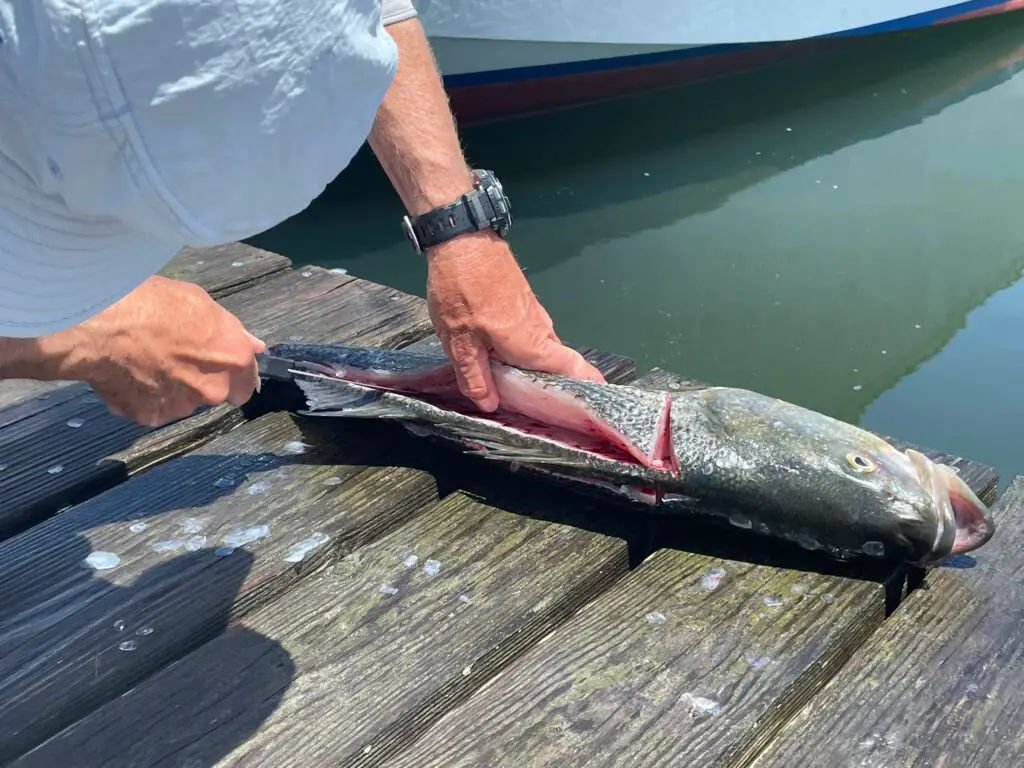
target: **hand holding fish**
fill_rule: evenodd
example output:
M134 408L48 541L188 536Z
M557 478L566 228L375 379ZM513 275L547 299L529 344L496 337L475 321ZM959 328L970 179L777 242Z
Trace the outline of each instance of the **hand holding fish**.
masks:
M430 316L447 355L453 361L460 390L482 410L490 412L498 408L499 400L489 362L491 356L514 366L557 374L576 379L604 382L602 375L577 352L563 345L556 335L549 315L539 303L506 243L490 232L462 236L432 249L428 261L427 299Z
M264 343L247 332L238 319L216 303L203 289L193 284L154 276L117 303L79 325L38 340L39 369L48 368L48 378L86 381L113 412L152 428L192 414L199 406L225 403L240 405L249 400L260 379L253 354L264 351Z

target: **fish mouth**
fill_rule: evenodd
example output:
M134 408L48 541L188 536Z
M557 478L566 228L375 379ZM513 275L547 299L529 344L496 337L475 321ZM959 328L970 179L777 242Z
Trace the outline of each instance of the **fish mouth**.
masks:
M906 449L905 454L911 461L924 488L929 491L937 517L937 529L931 552L924 559L932 562L978 549L990 540L995 532L995 524L991 512L964 481L948 466L936 463L913 449Z

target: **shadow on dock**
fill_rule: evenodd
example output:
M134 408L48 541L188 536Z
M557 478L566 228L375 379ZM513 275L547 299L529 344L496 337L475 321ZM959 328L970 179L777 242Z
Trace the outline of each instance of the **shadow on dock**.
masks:
M200 578L201 589L185 589L185 583L210 568L214 551L206 548L171 558L140 573L131 584L115 585L80 568L42 570L37 562L27 562L5 575L5 597L0 611L0 637L8 651L3 666L9 700L4 722L20 726L3 740L2 763L60 733L63 746L89 739L80 719L105 703L107 715L117 720L135 721L146 734L147 764L157 764L186 749L192 765L213 765L252 736L278 705L297 673L288 652L279 643L243 627L236 627L227 643L203 645L228 629L234 616L239 591L250 575L254 556L241 549L217 562L216 578ZM79 685L63 690L47 686L46 701L31 702L42 693L14 670L22 656L27 670L42 648L49 647L58 665L77 667L89 694L83 700ZM52 550L81 563L92 550L83 532L69 529L50 539ZM170 664L163 697L138 700L132 688ZM160 618L177 610L208 616L201 633L193 634ZM79 627L106 625L90 643L69 630L63 624L70 621ZM31 751L15 764L22 767L52 765L53 754L37 757ZM91 765L88 745L71 762ZM194 744L194 734L210 732L210 737ZM124 744L122 752L127 758L133 746ZM126 607L123 612L110 613L117 606ZM168 510L153 508L154 516Z
M356 423L352 420L293 416L307 443L314 446L337 439L337 435L354 429L363 430L368 441L389 446L385 461L388 465L414 468L431 474L435 478L440 498L457 490L487 504L522 516L576 528L622 540L627 544L630 570L638 566L657 550L668 549L751 564L873 582L885 586L887 613L898 605L910 579L920 585L923 569L864 558L844 562L787 542L745 531L709 516L655 512L642 505L613 500L570 487L538 475L518 474L482 458L464 455L452 448L421 437L412 437L398 424L376 420ZM969 567L968 559L961 559L958 567Z

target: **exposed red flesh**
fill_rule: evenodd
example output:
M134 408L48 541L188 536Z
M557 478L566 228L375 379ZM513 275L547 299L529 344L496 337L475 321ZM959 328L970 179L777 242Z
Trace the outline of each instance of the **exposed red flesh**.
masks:
M951 551L953 555L974 550L992 534L987 520L978 500L969 490L965 492L962 488L950 481L948 487L948 495L956 520L956 536Z
M652 458L656 467L669 470L676 474L679 468L678 461L672 441L671 426L671 398L666 394L662 413L657 426L658 436L654 444Z
M400 372L366 369L344 369L342 378L367 386L383 390L388 390L410 394L429 393L458 393L457 381L452 366L445 364L429 368L423 368L405 372Z
M661 431L654 443L654 450L651 455L644 452L611 424L597 417L586 408L584 404L570 393L555 387L547 387L517 370L505 365L491 365L495 383L498 390L502 410L514 412L528 417L538 423L560 428L575 434L590 435L615 447L642 465L660 469L667 466L663 455L667 447L670 452L671 440L668 434L670 403L668 393L664 398L664 410L657 426Z
M676 470L677 464L671 442L670 421L671 402L669 395L665 394L664 409L657 425L658 435L651 453L647 454L609 423L592 415L577 398L563 391L545 386L502 364L491 364L501 404L497 413L479 412L459 391L453 369L446 365L404 373L348 368L333 373L340 378L373 388L398 392L419 398L434 405L465 414L488 419L530 434L549 438L567 446L613 460L660 469Z

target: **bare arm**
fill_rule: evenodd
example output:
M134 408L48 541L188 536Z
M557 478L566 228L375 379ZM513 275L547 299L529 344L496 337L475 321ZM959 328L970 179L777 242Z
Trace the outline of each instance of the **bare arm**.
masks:
M604 381L599 372L576 352L560 344L549 317L537 301L506 242L491 231L468 233L428 250L427 300L433 324L456 371L462 392L486 412L496 409L499 402L488 359L492 356L510 364L595 381ZM473 183L433 55L420 22L415 16L386 26L399 50L397 73L378 111L368 142L410 214L419 214L453 201L470 189ZM402 0L384 0L392 5Z
M470 170L465 159L434 58L419 20L414 17L389 25L387 30L399 48L398 68L393 82L378 111L368 142L409 212L419 214L450 202L471 188Z
M45 381L57 379L58 364L53 356L46 353L44 340L33 338L8 338L0 337L0 379L24 378Z
M44 381L75 380L88 382L112 411L148 426L157 426L191 414L198 407L226 402L239 406L251 396L259 381L254 353L265 350L264 343L247 332L241 323L197 285L154 275L116 303L75 326L38 338L0 338L0 378L24 378Z

